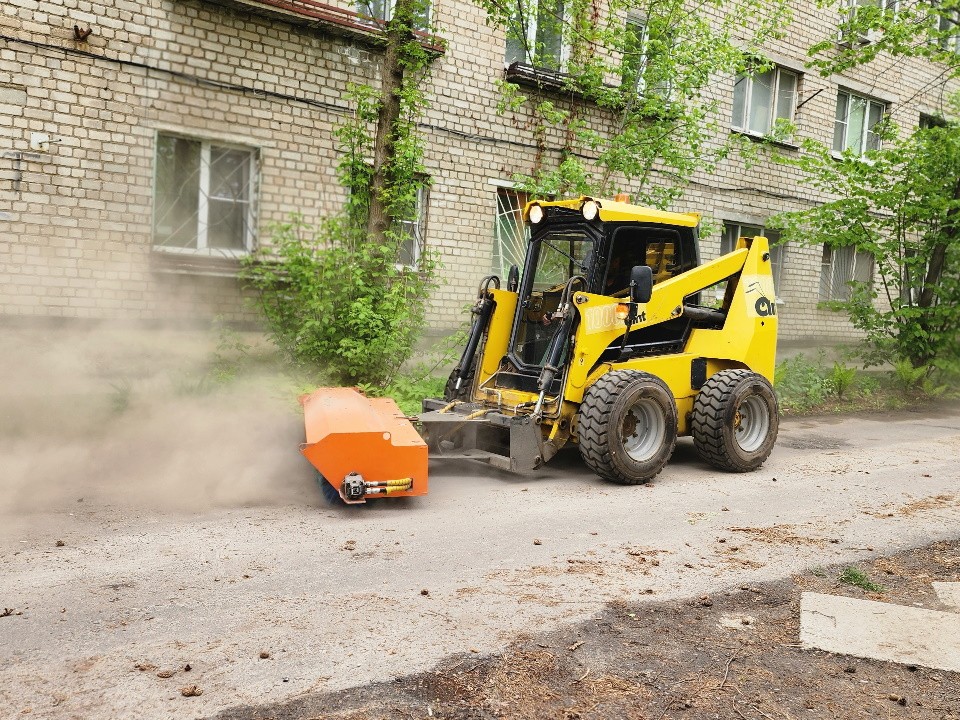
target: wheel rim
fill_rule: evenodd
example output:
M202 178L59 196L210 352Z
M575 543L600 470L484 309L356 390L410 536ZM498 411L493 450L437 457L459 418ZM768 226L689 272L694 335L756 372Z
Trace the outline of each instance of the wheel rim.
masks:
M644 461L650 458L662 444L665 431L665 423L661 409L658 403L649 398L641 398L634 403L626 414L621 427L622 444L627 455L636 462Z
M770 418L767 405L761 397L755 395L747 398L741 403L737 409L734 420L734 424L736 435L736 440L741 449L746 452L753 452L760 448L768 435L770 427Z

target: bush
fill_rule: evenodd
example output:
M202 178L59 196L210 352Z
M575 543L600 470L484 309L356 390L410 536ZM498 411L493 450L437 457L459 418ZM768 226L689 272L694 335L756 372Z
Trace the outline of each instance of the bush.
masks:
M823 363L823 353L821 353L817 362L811 361L802 354L782 361L775 368L775 387L782 407L786 409L802 411L821 405L829 394L828 384L824 376L826 372Z
M387 232L384 244L371 243L354 224L338 218L314 228L295 216L289 222L273 226L270 245L244 260L241 277L258 292L259 304L273 339L282 352L296 364L320 367L341 383L386 386L410 356L416 336L423 324L426 300L432 285L433 263L430 255L421 255L417 271L397 263L405 237L399 232Z
M826 386L837 398L842 400L845 394L853 385L856 379L857 373L856 368L847 367L839 362L835 362L833 368L825 379Z
M911 392L919 390L930 373L931 368L927 366L914 367L912 363L905 358L894 363L892 376L897 387L903 392Z
M370 395L378 395L390 397L396 401L400 409L408 416L418 415L422 410L422 399L427 398L442 398L447 377L437 377L432 374L432 369L424 366L420 366L407 373L398 375L385 387L377 388L363 387Z

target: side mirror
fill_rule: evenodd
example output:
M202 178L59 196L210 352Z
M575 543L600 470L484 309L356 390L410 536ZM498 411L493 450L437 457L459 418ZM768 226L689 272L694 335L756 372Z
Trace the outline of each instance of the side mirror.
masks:
M646 303L650 301L652 295L653 283L653 275L652 268L646 265L638 265L631 268L630 281L630 300L634 303Z
M514 263L509 269L508 273L507 290L511 292L516 292L519 285L519 267Z

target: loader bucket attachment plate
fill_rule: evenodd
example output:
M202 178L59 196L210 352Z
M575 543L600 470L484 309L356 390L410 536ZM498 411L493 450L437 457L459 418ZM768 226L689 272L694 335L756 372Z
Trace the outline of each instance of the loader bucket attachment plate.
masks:
M531 416L509 416L475 404L463 403L452 408L444 400L426 399L423 403L424 412L419 416L422 433L430 449L431 457L465 458L480 461L501 469L519 473L532 472L553 457L557 449L552 443L544 441L540 427Z
M423 495L427 493L427 475L428 453L427 446L393 400L388 398L369 398L353 388L322 388L300 398L304 413L306 443L301 446L301 452L347 503L364 502L371 497Z

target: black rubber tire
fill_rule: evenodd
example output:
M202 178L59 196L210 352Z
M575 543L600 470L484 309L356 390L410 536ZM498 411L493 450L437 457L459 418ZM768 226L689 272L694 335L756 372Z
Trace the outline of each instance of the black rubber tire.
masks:
M770 382L759 374L743 369L720 371L707 380L695 399L691 425L693 438L698 454L706 461L717 468L733 472L747 472L759 468L770 455L777 437L779 414L777 397ZM743 427L745 417L752 426Z
M660 472L671 457L676 443L677 427L677 413L675 401L667 385L660 379L648 373L632 370L613 371L603 376L587 390L579 410L577 435L581 454L587 466L601 477L619 484L632 485L648 482ZM637 418L631 411L637 402L642 402L650 412L659 414L658 422L662 422L662 436L652 439L653 447L641 458L632 458L625 443L625 423L636 422Z
M476 367L476 359L474 359L464 379L459 391L454 390L457 375L460 369L459 365L452 370L445 385L444 392L444 398L447 402L458 401L469 401L474 379Z

